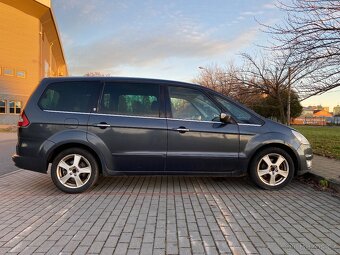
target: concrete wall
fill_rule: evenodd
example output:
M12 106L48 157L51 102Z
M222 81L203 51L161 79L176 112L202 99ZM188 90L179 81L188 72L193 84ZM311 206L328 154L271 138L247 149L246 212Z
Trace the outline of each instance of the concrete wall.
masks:
M48 76L54 76L67 75L67 70L57 30L48 0L39 0L48 3L44 6L34 0L26 0L20 4L16 1L0 0L0 100L6 100L7 104L7 114L0 114L0 124L16 124L18 117L16 114L9 114L8 102L13 101L20 101L23 109L27 100L42 78ZM6 75L5 73L8 69L13 71L13 75ZM21 77L20 73L24 73L26 77Z
M28 96L36 86L40 79L39 66L40 68L39 31L40 21L36 18L26 14L12 7L2 3L0 3L0 57L0 65L2 68L2 73L0 76L0 94L8 94ZM5 68L11 68L14 72L14 76L8 76L4 75ZM22 71L26 72L26 78L21 78L16 76L16 71Z

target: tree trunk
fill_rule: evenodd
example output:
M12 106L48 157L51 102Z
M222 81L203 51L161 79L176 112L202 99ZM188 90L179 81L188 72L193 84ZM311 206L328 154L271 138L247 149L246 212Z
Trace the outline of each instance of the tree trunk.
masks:
M277 93L277 95L279 106L278 105L279 109L280 117L280 122L284 124L286 123L286 118L285 114L284 107L280 93Z

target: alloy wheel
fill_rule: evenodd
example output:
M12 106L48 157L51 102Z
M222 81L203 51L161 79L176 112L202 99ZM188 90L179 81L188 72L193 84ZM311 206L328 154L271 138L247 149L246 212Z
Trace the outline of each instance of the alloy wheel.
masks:
M260 180L265 184L271 186L275 186L279 185L285 181L288 177L289 173L289 164L286 158L283 156L279 154L275 153L271 153L262 157L259 161L257 167L257 173Z
M70 154L63 157L59 162L56 171L57 177L60 183L64 186L71 188L79 188L85 185L89 180L91 176L92 170L90 162L83 156L78 154Z

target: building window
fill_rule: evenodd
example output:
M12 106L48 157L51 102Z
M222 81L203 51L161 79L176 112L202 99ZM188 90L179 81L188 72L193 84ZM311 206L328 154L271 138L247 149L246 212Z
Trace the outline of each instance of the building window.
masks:
M10 68L4 68L3 73L5 76L13 76L14 74L14 69Z
M9 113L14 114L20 114L21 110L21 102L19 101L10 101L9 104Z
M0 114L2 114L6 113L6 101L4 100L0 100Z
M25 78L26 76L26 71L21 70L17 70L16 72L16 76L20 78Z

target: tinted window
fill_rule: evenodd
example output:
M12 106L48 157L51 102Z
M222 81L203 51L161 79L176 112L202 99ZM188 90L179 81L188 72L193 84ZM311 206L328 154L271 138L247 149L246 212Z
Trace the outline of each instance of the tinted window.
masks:
M131 84L107 83L105 86L101 102L100 112L108 114L127 115L136 116L159 117L159 85L149 84Z
M6 101L4 100L0 100L0 113L6 113Z
M214 95L214 98L226 108L237 122L239 123L254 124L262 124L262 122L257 118L245 110L238 106L223 98Z
M169 86L169 93L171 105L172 117L178 119L182 119L204 121L214 121L219 120L220 110L206 95L199 91L194 89L177 87L173 87Z
M42 109L47 110L63 111L76 112L91 112L96 106L101 87L99 82L62 82L58 83L53 83L49 85L43 94L39 101L39 105Z

